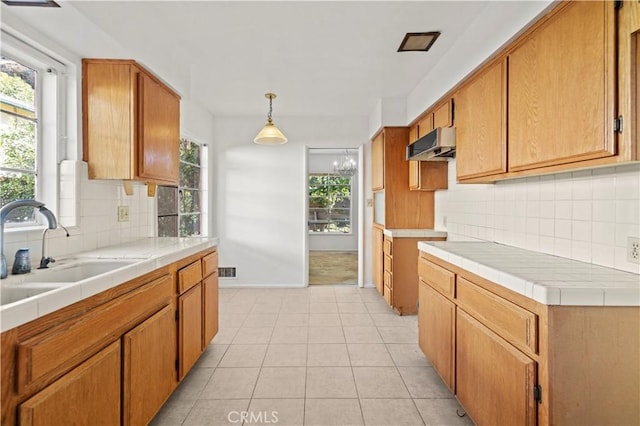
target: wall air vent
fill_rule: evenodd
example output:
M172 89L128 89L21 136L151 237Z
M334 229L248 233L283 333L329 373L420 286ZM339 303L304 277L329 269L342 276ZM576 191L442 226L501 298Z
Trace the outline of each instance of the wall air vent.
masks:
M237 268L235 267L219 267L218 270L218 274L219 278L224 279L237 279Z

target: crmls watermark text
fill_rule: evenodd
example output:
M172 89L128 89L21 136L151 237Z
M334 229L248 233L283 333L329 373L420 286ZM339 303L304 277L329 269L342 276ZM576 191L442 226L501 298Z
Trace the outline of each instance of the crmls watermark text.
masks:
M249 411L232 411L228 413L227 419L231 423L240 423L244 422L248 424L256 423L267 424L276 424L279 420L277 411L261 411L257 412Z

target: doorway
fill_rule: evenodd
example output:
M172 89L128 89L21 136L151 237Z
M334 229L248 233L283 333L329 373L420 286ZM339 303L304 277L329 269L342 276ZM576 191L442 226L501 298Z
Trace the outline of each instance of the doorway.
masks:
M359 285L360 209L360 153L358 149L350 148L346 149L308 148L306 197L307 203L306 215L307 219L307 284L312 285Z

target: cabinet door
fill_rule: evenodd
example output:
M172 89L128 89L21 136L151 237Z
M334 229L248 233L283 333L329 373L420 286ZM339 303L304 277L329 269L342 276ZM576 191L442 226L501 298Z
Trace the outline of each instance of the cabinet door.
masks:
M456 161L457 179L462 180L469 178L507 172L506 115L506 61L500 61L484 71L471 82L463 87L455 96L456 108Z
M179 120L180 114L179 99L165 88L150 77L143 73L138 73L138 88L139 100L138 107L139 119L138 148L137 155L138 177L150 180L177 184L179 167Z
M419 345L447 386L454 392L455 388L455 305L423 282L419 281L419 308L418 313Z
M202 353L202 285L198 284L179 297L179 375L181 380L187 374Z
M202 350L206 349L207 345L212 341L218 330L218 274L217 271L203 280L203 323L203 335Z
M380 133L372 142L371 163L372 175L372 179L371 183L373 191L384 189L384 133Z
M534 399L534 387L536 383L536 362L526 356L461 309L457 308L456 361L456 396L476 424L507 425L536 425L537 404Z
M175 362L177 357L175 312L172 306L167 306L135 328L123 336L123 425L138 425L147 424L162 406L177 385L177 376Z
M372 274L373 282L378 291L383 295L383 259L384 255L383 250L383 242L384 238L382 229L378 227L374 226L372 230L372 264L373 270Z
M83 59L83 159L88 162L88 168L89 178L108 179L133 179L133 116L131 112L132 102L131 88L132 84L132 65L110 62L94 62L90 60Z
M616 153L615 137L613 129L615 94L615 22L614 2L577 2L570 2L509 54L508 123L508 146L509 170L514 171L610 156Z
M120 356L121 350L119 340L101 351L28 400L21 404L19 408L19 424L32 426L41 425L115 425L120 424L120 412L121 360Z
M448 100L435 109L433 115L433 128L444 127L451 127L453 124L453 104L452 100Z

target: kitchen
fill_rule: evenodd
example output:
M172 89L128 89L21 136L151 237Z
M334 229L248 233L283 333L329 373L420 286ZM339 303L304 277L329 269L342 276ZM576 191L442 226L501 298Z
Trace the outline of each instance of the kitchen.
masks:
M481 239L548 253L633 272L635 265L626 261L626 237L638 235L638 170L636 165L527 177L491 185L456 183L456 161L449 161L449 190L435 192L435 229L447 230L449 239ZM304 209L302 200L303 146L291 143L273 150L249 144L265 117L209 113L185 95L181 102L182 129L184 133L208 144L211 151L210 172L215 185L210 189L212 202L208 233L220 239L220 266L235 265L239 272L238 281L228 281L229 285L264 286L300 286L304 281ZM449 66L435 66L430 77L419 84L404 98L383 98L368 117L331 117L320 114L312 117L279 116L277 108L286 106L286 97L282 95L274 101L275 120L291 140L307 141L308 147L323 144L351 146L356 141L369 140L380 127L409 124L544 9L546 4L493 4L489 3L465 34L467 38L459 43ZM74 216L91 223L74 231L68 240L62 233L49 235L51 252L57 256L124 242L131 238L148 236L153 225L154 200L146 196L146 187L134 184L134 195L129 197L119 193L120 185L106 181L81 180L87 199L77 200L68 211L63 203L57 211L62 224L73 224ZM153 63L144 51L130 52L87 22L76 9L66 8L66 13L79 13L58 22L47 22L46 10L18 12L3 5L3 24L44 44L57 40L57 46L71 45L74 30L93 35L97 53L82 56L135 57ZM60 150L70 162L61 164L61 170L72 183L82 172L80 138L80 131L70 135ZM371 209L367 207L364 227L364 283L372 283L370 242ZM12 254L26 242L34 254L39 253L40 235L39 230L28 237L7 236L5 251ZM183 75L151 67L183 94L198 92L181 83ZM473 29L502 28L487 45L478 46ZM129 204L131 221L123 224L112 221L116 207L123 203ZM41 40L34 27L44 34L48 25L62 27L51 40ZM60 185L61 197L75 197L73 185ZM69 113L67 126L79 128L79 116ZM127 14L127 8L106 13L104 19L116 19L118 13ZM261 93L271 89L260 87L256 97L262 111L265 106ZM452 65L466 55L470 56L462 70ZM630 123L621 135L628 140L635 129ZM121 28L123 37L136 35L135 29ZM364 150L365 165L371 160L368 142ZM616 203L615 213L607 212L606 205ZM369 174L364 173L365 189L370 185ZM594 208L593 215L586 215L586 205ZM108 4L101 4L99 12L109 11ZM104 229L103 223L113 223L113 229ZM80 79L80 69L76 67L74 77ZM68 97L81 95L78 89Z

